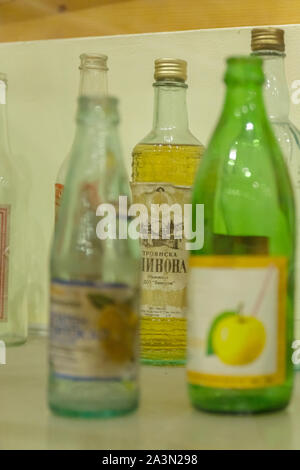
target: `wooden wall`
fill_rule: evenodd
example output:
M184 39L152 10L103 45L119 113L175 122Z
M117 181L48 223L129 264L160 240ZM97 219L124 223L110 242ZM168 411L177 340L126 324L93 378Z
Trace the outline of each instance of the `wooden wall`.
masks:
M125 0L0 0L0 42L14 41L78 37L182 30L256 25L287 24L300 23L300 0L294 0Z

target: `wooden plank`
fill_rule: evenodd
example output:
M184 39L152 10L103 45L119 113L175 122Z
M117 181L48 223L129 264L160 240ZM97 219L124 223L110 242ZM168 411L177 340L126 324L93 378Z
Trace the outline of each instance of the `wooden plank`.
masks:
M118 3L125 0L0 0L0 24L5 24L13 22L31 20L45 17L47 16L60 14L89 8L102 6L108 3L112 4L118 2Z
M299 0L250 0L246 1L232 0L125 0L101 2L101 6L81 9L79 0L78 1L76 10L59 14L53 14L38 18L1 25L0 32L0 41L13 41L109 35L120 34L154 32L210 28L273 24L285 24L300 23L300 15ZM67 0L61 0L62 6Z

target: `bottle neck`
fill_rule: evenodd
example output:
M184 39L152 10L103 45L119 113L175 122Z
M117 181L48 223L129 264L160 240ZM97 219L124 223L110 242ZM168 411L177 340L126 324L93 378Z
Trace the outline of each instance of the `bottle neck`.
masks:
M10 146L8 133L7 112L7 81L0 79L0 154L9 155L10 153Z
M266 119L266 115L263 96L262 85L258 83L229 83L227 86L227 90L222 117L223 119L229 117L233 119L245 121L245 124L250 126L254 123Z
M288 120L289 110L289 94L285 71L284 60L285 54L281 52L264 50L265 51L258 51L252 54L262 58L265 77L264 92L265 106L270 119L276 121L284 121Z
M91 175L92 179L96 177L99 171L103 171L103 165L105 165L106 158L109 151L109 140L118 140L118 126L119 120L117 106L117 100L111 97L98 99L86 97L80 97L77 114L77 125L73 147L76 150L78 162L78 167L80 167L79 176Z
M107 71L102 69L96 68L82 68L80 72L80 79L79 96L100 97L107 96L108 91L107 78Z
M75 138L73 142L72 153L74 149L82 148L82 157L77 165L83 169L84 173L90 173L97 170L98 163L101 153L99 150L104 141L103 135L106 124L106 119L103 106L88 104L89 99L104 99L107 95L107 71L100 68L90 68L84 67L80 69L80 81L76 125ZM97 151L92 150L96 147Z
M154 83L155 94L154 103L153 130L157 133L176 134L176 131L182 132L183 131L188 131L188 118L186 100L186 93L187 85L181 82L158 81Z

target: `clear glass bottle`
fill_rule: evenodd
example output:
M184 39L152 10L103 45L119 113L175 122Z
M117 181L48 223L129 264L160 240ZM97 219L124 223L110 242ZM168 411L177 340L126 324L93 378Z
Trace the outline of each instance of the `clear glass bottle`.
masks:
M31 233L28 245L30 249L30 254L28 278L28 309L29 331L29 336L46 336L48 333L48 313L49 308L48 303L49 298L48 293L48 272L45 272L45 264L41 261L45 255L45 251L47 246L45 239L44 233L39 220L32 214L30 226Z
M264 96L267 112L277 139L279 143L288 166L295 194L297 229L296 270L295 273L296 280L295 297L295 339L300 340L300 132L296 127L289 119L289 91L286 78L284 61L285 55L284 30L270 27L271 28L256 28L252 30L252 39L251 46L253 55L261 57L263 62L265 77ZM300 370L300 365L296 365L295 368Z
M264 78L261 59L257 57L228 58L225 79L227 89L223 111L198 170L193 191L193 228L202 221L197 220L196 204L204 204L205 211L204 226L204 247L190 252L188 347L188 375L190 400L194 406L203 410L226 413L254 413L284 408L289 402L292 390L293 372L291 344L293 336L295 217L293 193L287 167L265 111L262 86Z
M24 343L27 338L28 313L27 308L27 256L25 244L28 234L26 229L28 225L24 203L26 196L26 189L21 175L13 161L9 141L7 119L7 76L1 72L0 77L0 255L1 259L0 264L0 340L4 341L6 345L15 345Z
M108 72L107 63L108 58L106 55L94 53L84 53L80 55L80 75L79 96L102 97L107 95L107 70ZM55 220L57 220L58 212L66 178L66 176L70 159L70 155L69 153L62 163L56 178L55 187Z
M107 96L107 70L107 56L103 54L93 53L84 53L80 55L80 64L79 68L80 72L79 97L83 96L92 97L100 97ZM37 291L35 289L35 296L30 296L33 300L31 307L34 312L32 316L30 316L30 332L36 334L47 334L48 327L48 323L45 318L43 306L41 307L40 314L37 310L38 302L39 300ZM55 183L55 222L57 221L58 213L64 188L67 173L71 156L71 151L69 153L62 163L57 175ZM37 278L33 278L30 283L31 291L34 291L37 282ZM36 256L34 261L38 263L38 257ZM44 297L39 298L43 301ZM44 292L40 292L41 296Z
M150 212L151 203L160 204L167 203L171 205L175 203L182 205L189 203L190 191L201 156L204 150L203 146L189 130L186 97L187 62L183 60L166 58L155 60L154 87L155 93L153 127L150 133L132 150L132 189L134 203L144 203ZM152 241L150 238L141 240L142 254L142 288L141 311L141 352L142 362L155 365L179 365L185 363L186 349L186 315L187 253L184 239L172 241L160 239ZM180 270L164 268L169 259L178 259L182 262Z
M138 308L140 273L140 252L138 240L126 239L98 239L96 230L99 219L95 212L100 203L109 203L117 208L119 195L129 196L130 188L121 156L117 127L118 119L115 98L102 98L80 97L77 116L77 128L71 154L71 159L54 239L51 257L50 369L49 382L49 405L54 412L63 415L89 417L104 417L126 413L135 409L138 402L137 368L138 364Z

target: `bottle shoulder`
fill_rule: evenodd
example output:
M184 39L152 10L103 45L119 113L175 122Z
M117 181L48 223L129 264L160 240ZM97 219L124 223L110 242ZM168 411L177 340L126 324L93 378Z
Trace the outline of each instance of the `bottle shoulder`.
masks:
M255 236L264 237L269 240L269 248L271 253L291 253L294 234L294 202L293 193L287 167L278 146L272 145L268 146L265 141L261 146L256 142L250 141L248 146L244 139L240 143L232 141L230 146L228 142L220 141L216 145L210 144L199 167L193 187L193 204L204 204L208 220L207 224L208 230L207 234L208 240L216 234L240 237L244 236L249 237ZM229 240L224 239L220 248L220 253L232 254L233 246ZM211 239L212 245L214 250L214 243L221 243L221 240ZM245 238L245 251L249 249ZM237 251L242 248L237 246ZM241 239L236 238L237 243Z
M70 159L71 155L70 151L64 159L60 166L57 174L55 183L62 184L66 183L65 182L67 172Z
M292 123L280 123L269 125L268 121L263 121L251 126L246 122L228 123L220 122L217 127L209 143L202 160L201 169L214 167L214 173L220 171L219 176L227 174L232 178L238 177L240 171L250 181L254 177L260 179L272 174L274 168L285 167L282 148L279 144L279 136L291 140L300 135L298 129L293 126ZM248 175L247 168L251 173L251 177L246 175Z
M272 122L272 126L276 129L277 133L280 134L285 135L291 139L293 139L300 142L300 130L290 121L274 121L276 122Z
M178 131L174 132L174 128L169 130L159 131L155 130L151 130L144 138L139 141L137 145L146 144L158 144L179 145L188 145L203 146L203 144L192 134L190 130Z
M286 163L289 170L289 174L294 187L299 193L300 186L300 182L299 178L300 172L300 132L298 128L290 121L273 121L272 124L274 134L281 149Z
M279 130L281 129L284 132L289 132L293 134L294 135L300 135L300 131L295 124L291 121L287 119L288 120L270 120L272 126Z

